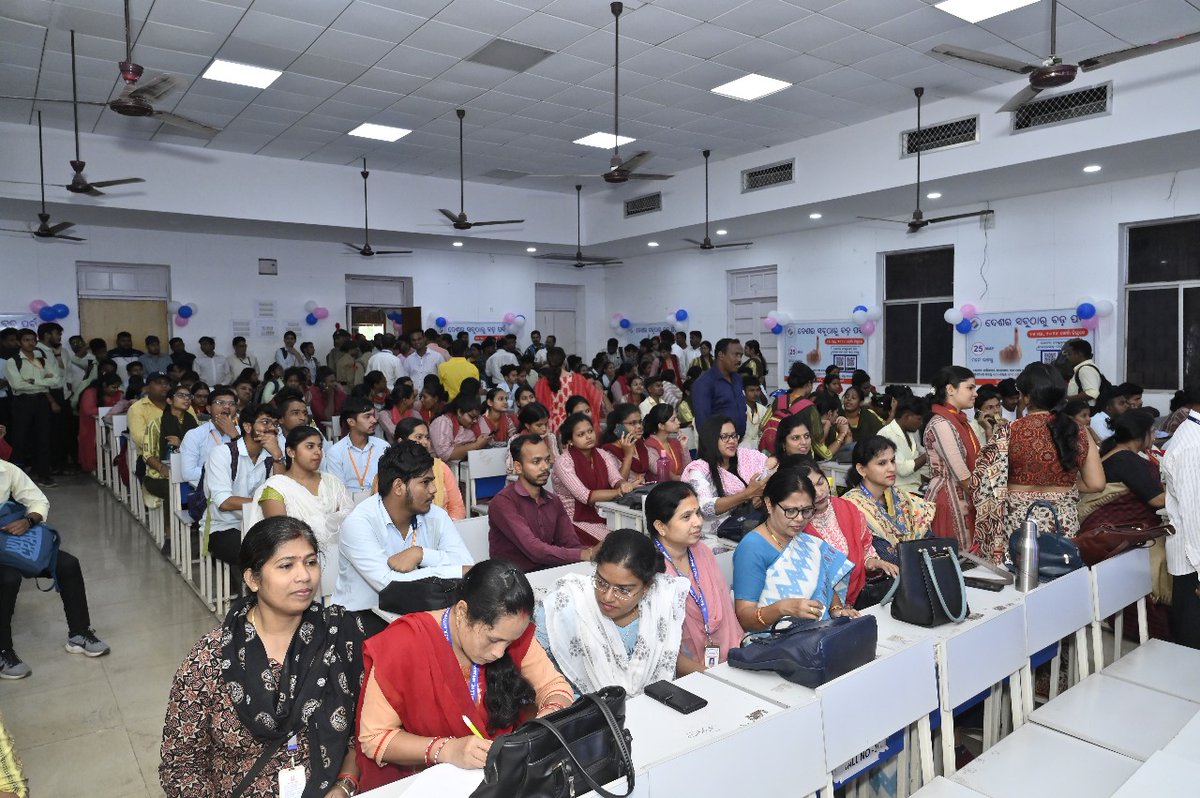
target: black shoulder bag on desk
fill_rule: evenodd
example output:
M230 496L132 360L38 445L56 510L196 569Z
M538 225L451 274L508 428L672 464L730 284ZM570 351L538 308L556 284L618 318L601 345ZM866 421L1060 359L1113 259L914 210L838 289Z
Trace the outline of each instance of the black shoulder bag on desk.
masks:
M959 562L957 541L949 538L925 538L900 542L897 546L899 558L899 576L894 586L891 614L899 621L927 627L963 622L970 613L962 573Z

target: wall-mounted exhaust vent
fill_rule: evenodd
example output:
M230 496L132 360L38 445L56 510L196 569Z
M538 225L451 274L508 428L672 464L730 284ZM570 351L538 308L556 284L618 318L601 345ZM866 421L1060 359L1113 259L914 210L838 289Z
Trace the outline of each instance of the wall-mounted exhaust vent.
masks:
M911 129L901 132L901 158L915 156L917 152L925 153L979 142L979 116L975 115L924 127L919 130Z
M645 195L628 200L624 202L624 216L627 218L662 210L662 197L661 192L656 192L651 194Z
M1075 121L1076 119L1111 113L1112 83L1107 83L1102 85L1054 95L1033 100L1019 107L1012 115L1012 125L1014 132L1043 126Z
M794 158L789 160L742 171L742 193L748 192L783 184L792 183L794 179Z

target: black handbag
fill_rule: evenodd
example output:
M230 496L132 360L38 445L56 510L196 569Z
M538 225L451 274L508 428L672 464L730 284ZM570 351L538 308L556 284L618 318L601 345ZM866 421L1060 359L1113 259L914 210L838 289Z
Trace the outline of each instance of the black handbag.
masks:
M892 589L895 583L895 578L885 573L878 573L868 578L853 602L854 609L863 610L883 603L892 596Z
M461 580L436 577L428 577L422 579L404 582L392 582L379 592L379 608L384 611L401 615L450 607L454 603Z
M1054 530L1050 532L1038 532L1038 568L1039 582L1048 582L1085 566L1077 544L1063 534L1056 508L1049 501L1038 500L1031 503L1026 515L1026 520L1030 517L1034 508L1040 506L1049 510L1054 522ZM1019 529L1010 536L1009 545L1009 567L1015 571L1015 566L1010 564L1018 561L1017 551L1023 530Z
M760 507L755 507L752 502L748 501L736 506L729 512L728 516L716 529L717 536L735 542L740 542L747 533L766 521L766 511Z
M748 670L769 670L794 683L813 688L839 677L873 660L876 654L878 634L876 617L865 615L856 618L840 617L824 620L802 619L787 615L776 621L766 634L748 637L741 647L730 649L728 659L731 667Z
M470 798L565 798L593 791L604 798L623 798L633 793L635 776L631 752L632 734L624 728L626 691L618 686L608 686L594 693L582 695L573 705L541 718L534 718L512 732L498 737L488 751L483 781ZM627 793L619 794L608 792L603 785L622 777L627 781Z
M970 613L962 573L959 563L957 541L950 538L926 538L900 542L897 547L899 558L899 576L896 582L891 611L893 617L900 621L926 627L963 622Z

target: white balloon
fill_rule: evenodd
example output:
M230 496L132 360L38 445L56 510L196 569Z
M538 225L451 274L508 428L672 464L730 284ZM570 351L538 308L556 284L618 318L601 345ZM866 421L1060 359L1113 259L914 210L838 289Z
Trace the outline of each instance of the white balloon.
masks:
M955 325L962 321L964 317L960 310L952 307L946 310L943 315L944 319L948 324Z
M776 309L772 309L767 312L766 316L770 316L775 318L780 321L782 320L782 315L780 310Z
M778 311L776 318L779 323L785 325L792 323L793 319L792 315L790 313L783 311Z
M1099 300L1094 303L1098 317L1106 318L1112 315L1114 311L1114 304L1109 300Z
M190 308L194 316L198 310L197 305L193 302L189 302L186 306Z
M318 307L318 303L310 299L304 306L306 313L311 313Z
M178 312L179 308L182 306L180 302L174 301L170 301L168 304L168 311L170 314L174 314Z
M1084 295L1077 298L1075 305L1077 306L1081 304L1088 303L1094 304L1094 300L1090 296Z
M857 310L852 313L852 318L856 323L860 325L868 319L868 315L867 311Z
M874 321L879 321L882 317L882 309L877 306L872 306L867 312L867 319Z

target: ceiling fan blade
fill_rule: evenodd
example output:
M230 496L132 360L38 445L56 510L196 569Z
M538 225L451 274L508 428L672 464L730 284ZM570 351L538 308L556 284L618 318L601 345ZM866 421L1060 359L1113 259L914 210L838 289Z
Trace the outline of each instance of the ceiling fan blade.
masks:
M575 254L559 253L547 253L531 256L537 259L570 262L576 262L599 265L615 263L620 263L618 259L599 256L579 256Z
M1037 65L1032 65L1010 58L951 45L939 45L932 48L932 52L1020 74L1028 74L1037 69Z
M41 103L73 103L71 99L33 97L23 96L0 95L0 99L11 100L36 102ZM90 101L78 101L77 105L102 106L107 106L108 102Z
M986 216L994 214L994 210L989 209L980 211L930 218L924 220L926 224L931 224L953 220L974 217Z
M146 82L138 84L136 88L132 88L122 93L128 96L148 101L153 103L161 99L178 87L179 83L173 76L163 74L157 76Z
M646 173L632 173L627 175L627 179L634 180L650 180L659 181L671 179L673 175L666 174Z
M88 196L95 197L105 196L105 192L101 191L93 185L89 184L86 191L82 192Z
M413 251L409 250L375 250L375 255L407 254L412 254Z
M863 220L868 220L902 224L907 224L911 221L910 219L900 220L877 217L858 216L857 218Z
M1033 100L1042 89L1031 85L1028 85L1010 99L1010 100L997 110L997 113L1012 112L1016 111L1019 107Z
M66 240L79 242L86 241L86 239L80 237L72 236L60 235L56 235L52 237L60 240Z
M703 242L699 240L689 238L685 238L684 241L698 246L702 246Z
M177 127L184 131L211 138L222 131L220 129L170 112L154 111L153 118L157 121Z
M452 212L443 208L438 211L452 222L460 222L459 215Z
M615 168L631 172L636 171L637 167L653 156L653 153L648 151L642 151L625 160Z
M1125 61L1151 53L1158 52L1196 42L1200 42L1200 31L1129 48L1082 60L1077 64L1082 71L1089 71Z
M471 222L472 226L504 225L507 224L522 224L526 221L523 219L514 219L512 220L475 221Z
M95 188L104 188L113 186L137 183L143 183L146 181L141 178L127 178L123 179L103 181L95 181L90 183L91 186Z
M48 228L49 233L56 236L64 231L69 229L75 226L75 223L71 222L61 222Z
M751 246L754 242L733 242L731 243L726 243L712 245L714 249Z

